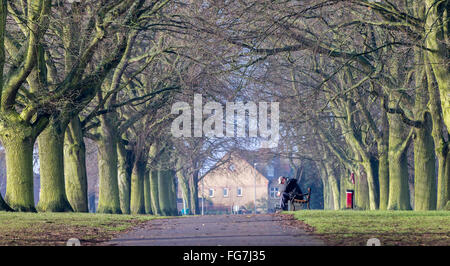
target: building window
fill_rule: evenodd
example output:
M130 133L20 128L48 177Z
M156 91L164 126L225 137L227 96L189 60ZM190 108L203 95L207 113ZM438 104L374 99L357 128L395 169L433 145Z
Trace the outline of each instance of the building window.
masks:
M228 191L229 189L228 188L224 188L223 191L223 195L224 197L228 197Z
M243 188L239 187L237 189L237 196L242 196L242 189Z
M277 194L279 190L279 188L277 187L271 187L270 190L270 197L273 198L277 198Z
M209 191L209 197L214 197L214 189L210 188Z

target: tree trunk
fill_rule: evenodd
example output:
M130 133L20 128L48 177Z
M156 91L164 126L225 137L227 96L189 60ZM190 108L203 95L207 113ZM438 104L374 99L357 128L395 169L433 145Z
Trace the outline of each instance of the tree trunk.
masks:
M330 195L330 191L329 184L327 176L328 174L324 163L321 163L320 166L321 166L319 170L320 172L320 177L322 181L323 185L323 209L326 210L331 209L331 205L330 202L331 198Z
M189 212L191 212L191 194L188 181L183 174L181 170L177 172L178 182L179 185L182 192L182 196L183 198L184 204L183 208L189 209Z
M178 182L180 190L181 189L183 201L183 209L189 209L189 212L191 212L191 202L190 204L191 198L190 193L189 182L185 175L184 174L183 168L183 164L181 160L178 160L176 166L177 170L176 175Z
M367 190L369 202L369 209L374 210L378 209L378 200L377 173L374 172L373 164L373 159L370 153L370 148L365 145L361 135L358 131L356 131L354 126L355 120L354 114L356 110L350 100L343 101L346 112L347 119L345 120L339 119L338 121L342 129L346 132L344 135L346 141L353 150L354 156L359 157L362 162L362 165L366 174L366 178L365 182L368 184ZM347 71L349 79L351 76L350 72ZM334 112L337 114L340 112Z
M170 186L169 183L171 178L170 177L170 172L167 170L160 170L158 176L158 188L159 204L162 217L163 216L169 216L170 214L170 195L169 190Z
M395 114L388 114L389 124L389 191L388 210L411 210L409 186L409 180L407 158L407 149L409 141L408 133L408 129L401 119L399 115Z
M97 212L102 213L108 213L121 214L119 195L118 180L117 176L118 172L117 143L117 138L114 127L110 121L104 117L101 117L101 138L97 141L98 151L99 184L99 195L98 208Z
M159 171L155 170L151 170L150 173L149 177L150 185L150 194L152 207L152 211L154 215L161 215L161 212L159 204L159 193L158 176Z
M367 178L366 176L360 174L358 175L355 174L355 190L354 192L355 206L359 209L367 210L370 209L369 194L369 189L368 185Z
M175 180L176 176L175 175L175 171L171 169L171 173L172 179L170 183L170 190L171 198L170 196L171 206L171 211L172 215L176 216L178 215L177 200L177 188Z
M190 186L189 184L191 198L190 202L191 204L191 212L195 215L201 214L200 209L198 193L199 177L198 179L199 173L197 169L192 175L190 181Z
M338 181L333 168L330 162L325 162L324 165L325 165L327 174L329 189L331 193L332 205L330 205L331 209L335 210L339 210L340 201L339 196L339 190Z
M144 197L145 213L148 214L153 214L152 207L151 199L150 178L150 171L146 171L144 178Z
M374 167L373 162L369 158L369 162L364 162L363 164L366 174L364 181L365 182L367 186L367 194L368 202L367 209L374 210L378 209L378 198L377 179L378 169ZM364 187L363 187L364 191L366 188Z
M424 66L425 59L420 48L415 48L415 56L414 60L416 65L415 83L416 87L415 95L414 120L422 122L422 126L414 129L415 133L414 142L414 210L432 210L436 208L436 189L435 166L436 160L434 150L434 144L432 134L432 121L431 114L428 110L427 106L429 102L429 94L427 89L426 74L426 70Z
M328 180L324 179L322 179L323 183L323 199L324 203L323 204L324 210L331 210L331 203L330 190Z
M346 207L346 190L347 190L349 186L347 184L347 171L342 168L341 169L344 170L345 175L341 175L340 182L340 209L345 209Z
M339 188L337 180L335 175L334 174L328 176L328 181L330 188L333 201L332 209L334 210L338 210L340 209L339 192Z
M424 123L424 128L415 128L414 151L414 196L414 210L432 210L436 209L437 193L436 189L435 166L435 159L433 139L431 135L431 127L432 127L430 114L426 112Z
M146 212L145 208L144 187L144 182L146 170L146 162L144 162L139 159L137 159L134 164L132 172L131 181L131 188L130 209L132 214L145 214Z
M442 153L438 155L438 162L439 166L438 170L438 174L437 197L437 203L436 208L439 210L445 209L448 210L448 205L450 201L449 197L450 197L449 193L450 189L450 154L448 148L444 151L438 151Z
M377 140L378 169L379 195L379 210L387 210L388 203L389 197L389 158L388 154L389 148L389 125L388 120L387 113L383 111L381 117L381 126L379 138ZM380 108L384 110L382 101Z
M57 121L52 123L42 132L38 138L40 169L40 179L41 183L40 198L39 202L37 206L38 211L45 212L60 212L73 211L67 198L65 190L64 171L64 137L66 126Z
M367 162L363 162L363 166L365 170L365 180L362 180L367 183L367 191L368 201L369 201L367 209L373 210L377 210L379 207L379 200L378 193L379 189L378 172L378 161L375 157L370 157ZM363 189L366 189L364 186Z
M448 21L449 17L448 10L448 4L445 0L438 4L436 0L425 0L426 11L425 29L426 35L425 44L428 49L427 52L427 56L439 88L442 112L444 121L448 132L450 128L450 64L448 63L450 58L448 43L448 38L449 34L448 29Z
M64 149L64 163L65 187L68 201L75 212L89 212L88 205L88 189L86 163L86 150L79 118L77 115L69 124L65 134Z
M33 153L34 139L26 135L27 130L19 130L15 131L2 132L2 142L5 148L7 179L7 185L5 197L5 201L11 209L17 211L32 212L36 212L34 201L33 172Z
M162 216L168 216L177 215L174 213L173 190L174 173L173 170L160 170L158 178L159 192L158 190L159 198L159 203Z
M378 167L379 189L379 210L387 210L389 195L389 164L388 149L388 145L387 141L383 141L377 144L378 148L378 157L379 163Z
M437 202L436 207L438 210L443 209L450 200L450 192L449 194L450 186L450 156L449 143L445 140L444 135L442 112L440 101L440 97L434 84L434 77L429 63L428 56L425 56L425 69L427 77L427 83L429 98L429 109L431 114L432 124L432 135L434 142L436 156L438 160L437 196Z
M123 214L130 214L131 212L130 208L131 186L131 180L132 162L131 153L127 151L125 146L119 142L117 146L118 160L118 185L119 191L120 207Z
M362 162L361 164L366 174L365 184L367 184L367 190L363 187L367 194L368 202L367 209L374 210L378 209L378 195L377 178L378 173L374 171L373 163L373 159L370 154L367 150L367 148L362 145L361 141L356 135L352 126L348 126L349 123L351 125L350 121L346 124L341 123L342 128L347 128L351 134L345 134L346 141L352 149L357 157L359 157ZM348 110L347 112L349 116L354 111ZM365 199L366 195L359 195L365 198L363 204L365 207ZM358 193L355 191L355 195ZM360 200L363 200L361 197Z

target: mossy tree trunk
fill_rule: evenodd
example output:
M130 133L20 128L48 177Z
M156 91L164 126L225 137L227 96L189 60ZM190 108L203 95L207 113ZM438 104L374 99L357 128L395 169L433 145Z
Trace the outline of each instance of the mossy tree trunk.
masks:
M0 52L0 88L2 88L3 80L3 71L5 59L4 38L5 28L6 24L7 10L7 2L6 0L2 0L1 2L0 0L0 43L1 47ZM6 204L6 203L1 195L0 196L0 211L8 211L12 209Z
M364 170L365 175L362 177L362 181L360 191L361 192L366 190L368 203L366 209L374 210L378 209L379 203L378 190L379 192L378 171L378 159L371 156L366 160L369 160L362 163ZM365 196L361 196L364 198L365 202ZM372 193L369 192L372 191Z
M159 170L158 173L158 193L160 212L162 216L169 216L170 214L169 184L170 180L170 172L167 170Z
M423 122L423 127L415 129L414 148L414 210L432 210L436 209L437 193L436 187L435 166L436 161L434 151L434 143L431 134L431 127L432 127L430 114L426 112Z
M148 214L153 214L151 198L150 181L150 171L147 170L145 174L144 183L144 197L145 213Z
M133 163L132 152L128 151L123 143L118 143L117 154L118 152L118 182L120 203L120 207L123 214L130 214L131 210L130 209L131 185L131 175Z
M3 72L5 60L4 38L6 22L7 12L7 2L6 0L2 0L1 2L0 0L0 46L1 44L0 51L0 88L2 88L3 80ZM6 203L1 195L0 196L0 211L8 211L12 210Z
M378 169L374 167L371 157L364 157L362 164L361 164L364 169L365 174L362 178L362 182L360 183L360 187L357 188L356 194L360 193L359 194L360 207L366 209L374 210L378 209L378 198L377 187ZM367 195L362 195L363 192ZM365 202L367 197L367 203Z
M102 213L106 213L121 214L120 202L119 198L118 177L117 178L118 171L117 164L118 166L117 145L117 137L116 130L112 121L113 119L103 114L100 118L101 123L100 128L99 137L97 141L98 151L99 186L99 195L98 208L97 212Z
M7 184L5 202L13 209L19 211L36 211L34 202L33 183L33 145L38 135L48 123L48 117L37 108L41 103L27 97L31 86L28 78L32 72L36 73L38 68L44 71L42 40L48 27L48 19L51 5L51 1L32 1L28 3L26 14L21 18L24 23L22 25L26 32L25 39L20 38L21 43L15 42L19 39L12 38L14 45L5 47L5 34L9 26L7 22L8 10L6 1L0 1L0 122L0 137L5 148L6 158ZM9 60L8 71L4 71L6 60L4 48L8 48ZM44 80L43 75L39 76Z
M132 214L146 214L145 202L144 187L144 182L146 171L146 161L144 161L140 158L137 158L134 163L131 178L131 189L130 206L130 210Z
M72 208L76 212L88 212L88 187L86 163L86 150L79 118L77 115L69 124L65 133L64 148L64 164L65 186L67 198Z
M327 183L329 187L330 195L330 201L332 201L332 204L330 204L330 208L334 210L338 210L340 207L339 188L338 181L336 175L335 170L331 161L329 161L329 158L326 154L324 157L324 161L323 165L326 169L326 173Z
M449 194L450 190L450 155L448 149L445 156L440 156L439 160L439 164L444 166L439 168L438 175L438 184L437 205L437 209L441 210L442 209L449 210L450 198Z
M386 132L386 135L382 137L382 140L377 143L378 151L378 158L379 162L378 169L379 191L379 210L387 210L389 195L389 168L388 145L388 141L387 137L389 132Z
M120 81L126 68L138 31L133 29L124 40L126 41L120 52L120 56L116 62L115 69L111 74L111 79L106 79L101 83L102 91L109 92L104 95L100 91L97 95L99 102L103 101L106 94L112 93L105 103L105 107L109 109L108 113L99 116L100 126L96 136L99 148L99 203L98 212L105 213L122 213L124 210L126 214L132 211L128 207L131 203L131 199L127 198L129 194L131 198L131 177L128 184L127 164L124 147L120 146L119 140L122 135L130 125L120 128L120 124L118 120L118 115L115 110L114 106L118 103L117 99L120 86Z
M435 79L439 90L439 97L441 105L442 118L446 126L448 134L450 126L450 65L448 64L450 56L449 52L448 41L449 32L448 25L449 14L448 13L448 3L444 1L439 2L428 0L425 3L427 14L425 22L425 29L427 33L426 43L427 49L427 58L429 69L429 83L432 83L432 76ZM436 132L440 126L436 123L437 127L433 127L433 135L438 156L439 165L438 178L437 209L442 209L449 205L450 199L450 159L448 143L445 143L441 137L437 137L443 132ZM428 88L434 90L433 86L429 84ZM433 122L438 122L436 115ZM437 103L436 99L431 105ZM438 99L437 95L433 98Z
M346 191L348 188L348 186L346 180L348 179L347 176L347 171L344 171L345 174L341 176L340 181L340 209L345 209L346 207ZM342 170L344 170L343 168Z
M369 194L368 192L369 190L367 179L367 177L360 172L360 174L359 175L355 174L355 187L354 196L355 204L354 202L355 207L360 208L358 209L368 210L370 209Z
M36 212L34 200L33 171L33 154L34 138L28 134L29 130L25 127L20 130L20 127L12 127L7 131L2 130L2 143L5 148L7 179L7 184L5 197L5 201L14 211Z
M432 120L430 112L428 112L427 107L429 97L427 88L425 68L423 66L424 58L420 51L417 47L415 50L415 61L417 66L416 71L416 85L414 113L415 120L421 122L421 126L414 129L415 130L414 145L414 210L432 210L436 209L437 194L436 185L435 166L436 160L434 150L434 141L432 135Z
M450 65L448 62L450 61L449 44L449 33L448 22L449 18L448 1L425 0L425 7L426 12L425 23L425 32L426 34L425 45L427 49L427 57L439 89L441 104L441 109L443 114L443 118L448 132L450 127Z
M155 170L152 169L149 174L150 191L150 195L152 207L152 211L154 215L161 215L161 212L159 204L159 194L158 175L159 171Z
M351 137L349 141L356 152L355 153L360 155L361 163L365 173L365 175L362 179L361 173L360 176L355 176L355 178L360 178L361 182L360 181L359 186L356 186L355 195L356 202L360 208L374 210L378 209L378 193L377 189L376 180L378 178L378 174L373 166L371 157L361 144L361 141L356 139L355 137Z
M366 107L362 103L363 99L355 91L356 102L350 98L337 99L334 104L333 113L338 116L342 116L346 119L336 119L343 131L346 142L352 149L354 157L358 157L366 173L366 180L368 187L369 209L374 210L379 208L377 180L378 176L378 173L374 171L372 163L373 159L370 150L372 149L364 141L364 133L356 124L358 111L355 106L359 105L361 113L377 139L378 131L377 127L373 121L372 117ZM340 78L340 82L342 85L338 88L341 90L347 86L352 86L354 78L350 69L347 69Z
M53 121L41 134L38 138L40 169L40 179L41 183L40 198L39 202L37 206L38 211L45 212L60 212L73 211L67 198L65 190L64 171L64 136L67 124L57 121Z
M446 142L443 124L443 117L440 101L440 97L434 84L434 77L427 54L425 54L425 69L426 73L429 98L429 106L432 122L432 135L434 142L435 152L438 162L437 192L437 199L436 208L440 210L444 208L450 199L450 152L448 139Z
M173 183L174 179L174 171L169 169L164 169L159 171L158 181L158 185L159 191L158 189L159 202L161 213L161 215L166 216L172 216L177 214L174 211L174 199L173 201L174 193L173 189L174 185Z
M324 210L331 210L331 203L330 190L328 180L324 179L322 179L323 183L323 206Z
M86 151L83 136L83 132L79 116L74 114L68 125L65 133L64 144L64 164L65 184L66 194L69 202L74 211L79 212L89 212L88 195L88 188L86 162ZM64 72L66 76L70 74L75 63L80 56L80 45L81 41L79 26L81 11L79 8L73 8L71 16L62 18L62 39L64 47Z
M388 151L388 135L389 128L387 114L384 110L383 101L380 101L381 113L379 116L380 123L378 124L367 107L367 103L364 99L364 95L358 92L357 104L361 112L362 117L367 124L369 130L377 144L377 155L372 154L372 147L365 145L365 141L362 141L362 135L367 133L360 132L357 134L353 134L353 149L359 153L362 159L362 165L366 171L369 193L369 201L371 210L387 208L389 191L389 174Z
M335 175L336 174L332 174L328 176L328 183L330 187L332 200L333 201L332 208L334 210L339 210L340 206L339 190L338 181Z
M320 177L322 181L323 187L323 208L324 210L328 210L331 209L331 204L330 189L328 180L327 176L328 174L325 166L323 162L319 165L321 166L319 170L320 174Z
M411 210L410 200L409 181L407 158L407 150L411 137L411 132L408 137L408 129L407 127L398 114L388 114L389 124L389 191L388 210Z

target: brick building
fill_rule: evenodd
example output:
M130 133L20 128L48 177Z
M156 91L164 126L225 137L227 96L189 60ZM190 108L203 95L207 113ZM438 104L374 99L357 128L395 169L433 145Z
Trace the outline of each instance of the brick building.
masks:
M269 189L269 180L249 163L246 160L232 154L228 161L206 175L199 183L199 187L200 197L204 197L204 205L205 213L250 213L254 211L254 204L256 199L257 212L267 212L267 205Z

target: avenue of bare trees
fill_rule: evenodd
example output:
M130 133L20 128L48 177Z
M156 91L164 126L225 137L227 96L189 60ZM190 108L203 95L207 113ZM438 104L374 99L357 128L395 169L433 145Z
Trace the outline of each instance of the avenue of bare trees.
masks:
M214 101L223 105L229 102L280 102L278 147L264 150L290 161L295 173L305 165L315 169L323 185L324 208L335 210L345 208L343 200L346 189L355 190L356 207L369 210L433 210L450 208L450 164L449 145L450 107L449 0L401 1L342 0L298 1L241 0L237 1L196 0L72 0L0 0L0 140L5 153L6 175L6 194L0 197L0 210L35 212L88 212L88 176L86 166L86 140L96 145L98 162L98 213L177 215L177 185L192 214L200 214L198 182L229 151L245 149L256 151L262 139L200 136L176 138L170 133L171 124L177 116L170 109L178 101L191 102L200 93L205 102ZM37 148L39 159L40 191L38 204L34 202L33 153Z

